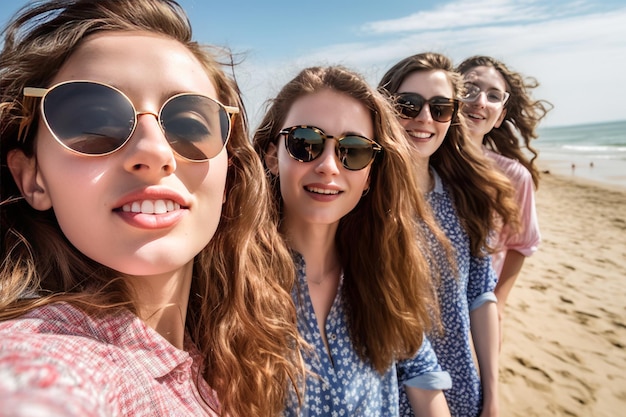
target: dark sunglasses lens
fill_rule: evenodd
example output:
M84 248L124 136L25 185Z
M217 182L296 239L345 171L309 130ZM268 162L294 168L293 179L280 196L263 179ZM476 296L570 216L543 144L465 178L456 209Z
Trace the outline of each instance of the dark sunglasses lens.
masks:
M129 137L132 131L134 123L134 111L131 104L121 93L107 86L88 82L74 82L60 85L49 91L43 102L43 113L51 131L62 144L71 149L80 153L91 155L101 155L109 153L121 147Z
M345 167L350 170L359 170L364 168L372 161L374 154L372 143L364 138L357 136L346 136L339 141L339 148L340 160Z
M230 117L219 104L205 96L189 94L184 94L170 99L163 107L160 115L161 123L168 141L173 149L180 155L188 159L197 161L213 158L220 153L229 135L230 125Z
M446 122L450 121L453 117L455 112L455 107L453 103L445 102L447 103L440 103L434 102L429 105L432 118L436 121L441 122Z
M323 152L324 146L324 140L321 133L311 128L303 128L299 127L292 130L286 137L286 143L287 149L290 155L297 160L304 162L308 162L313 160L319 156Z
M425 102L425 99L419 95L415 94L402 94L397 97L396 105L398 110L401 115L407 118L414 118L419 115L423 106Z

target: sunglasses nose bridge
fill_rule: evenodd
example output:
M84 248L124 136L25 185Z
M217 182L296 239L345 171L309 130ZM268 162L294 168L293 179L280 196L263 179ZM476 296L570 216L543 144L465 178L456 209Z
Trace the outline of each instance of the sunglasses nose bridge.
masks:
M341 152L339 146L339 141L336 137L325 135L323 138L323 142L324 144L322 150L315 159L319 159L319 163L318 169L329 170L333 172L338 170L338 168L342 163L342 157ZM330 141L331 145L327 145ZM329 148L331 149L329 154Z
M158 122L159 118L159 114L152 111L137 111L136 113L136 117L139 118L139 116L146 115L150 115L154 116L157 120Z

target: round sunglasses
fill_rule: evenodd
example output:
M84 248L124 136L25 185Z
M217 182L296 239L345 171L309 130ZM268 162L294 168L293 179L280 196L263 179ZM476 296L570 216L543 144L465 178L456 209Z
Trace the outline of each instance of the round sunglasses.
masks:
M41 113L46 124L55 139L65 148L81 155L96 156L108 155L122 148L128 141L136 128L139 115L150 114L156 117L165 137L172 148L180 157L193 162L201 162L206 161L218 155L225 145L229 137L231 126L231 115L240 112L237 107L226 106L207 96L191 93L178 94L171 97L163 104L158 114L145 111L137 111L128 97L118 89L106 84L90 81L69 81L57 84L49 88L24 88L24 95L28 97L41 97Z
M394 104L401 117L407 119L411 119L418 116L426 104L428 104L431 116L434 121L442 123L451 121L457 113L459 108L459 102L457 99L441 97L437 96L427 100L419 94L415 93L400 93L395 96Z
M335 150L337 156L344 167L349 170L355 171L363 169L369 165L374 159L377 153L382 151L382 147L376 142L365 137L353 134L337 137L327 135L319 128L312 126L303 125L286 128L279 132L279 135L285 135L285 146L290 156L294 159L301 162L309 162L314 160L323 154L326 140L331 139L337 140Z

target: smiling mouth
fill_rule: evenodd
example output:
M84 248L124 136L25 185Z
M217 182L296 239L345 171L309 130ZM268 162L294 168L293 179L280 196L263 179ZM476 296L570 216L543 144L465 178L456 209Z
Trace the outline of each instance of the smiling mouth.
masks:
M433 135L432 133L422 132L417 132L406 130L408 131L406 131L409 136L419 139L427 139L432 137Z
M484 120L485 118L480 115L473 113L468 113L465 115L469 118L476 120Z
M325 189L313 187L305 187L306 191L318 194L327 195L336 195L340 193L340 191L338 190Z
M124 204L119 210L123 212L150 214L163 214L181 209L181 205L171 200L164 200L160 199L158 200L146 200L136 201L128 204Z

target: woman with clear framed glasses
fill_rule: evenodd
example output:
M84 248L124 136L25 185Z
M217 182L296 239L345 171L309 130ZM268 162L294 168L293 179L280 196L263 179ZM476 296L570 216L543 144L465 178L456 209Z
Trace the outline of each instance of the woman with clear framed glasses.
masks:
M379 88L395 106L398 118L404 129L402 136L415 149L414 168L420 191L426 198L438 223L453 246L455 256L451 261L446 255L446 251L434 241L435 265L442 275L436 287L441 315L442 328L428 335L442 368L450 374L453 387L444 391L452 416L459 417L498 416L498 402L498 333L496 299L493 292L497 278L491 266L489 236L498 226L495 214L513 224L517 213L512 199L513 191L507 179L490 168L489 161L468 142L462 116L459 112L462 83L450 60L442 54L428 52L403 58L389 69L379 83ZM405 397L401 396L401 415L412 415ZM473 356L474 350L478 364L476 368Z
M264 163L274 191L276 209L280 216L280 230L292 250L298 273L297 284L292 293L297 309L300 334L311 345L303 352L309 372L302 405L294 397L288 402L286 416L356 415L361 416L398 416L399 385L404 386L415 411L418 416L450 416L441 389L449 387L449 376L440 369L424 333L433 327L437 310L429 266L428 235L445 239L429 215L412 173L412 151L402 138L402 131L389 104L356 73L341 67L312 67L303 70L270 101L268 110L253 138L254 147Z
M28 4L8 23L0 56L1 219L0 316L0 414L15 416L275 416L281 414L289 387L303 372L294 306L288 290L295 281L291 257L271 218L269 189L261 165L249 141L244 111L236 84L218 61L228 62L228 52L202 47L192 39L188 18L176 2L167 0L50 0Z
M520 73L511 70L503 63L491 57L485 56L475 56L464 60L456 69L464 77L465 89L462 111L467 122L469 138L474 144L482 148L484 152L495 164L498 170L504 173L512 183L516 191L516 202L520 211L520 227L513 231L509 225L505 225L497 238L497 252L493 254L493 264L498 277L495 293L498 300L498 310L501 328L507 299L522 268L525 258L532 255L538 248L541 238L536 212L534 192L539 183L539 172L535 164L537 152L531 145L531 141L537 138L536 128L541 120L551 108L550 103L532 98L531 91L539 85L535 79L523 77Z

